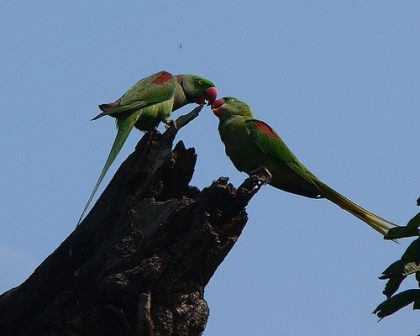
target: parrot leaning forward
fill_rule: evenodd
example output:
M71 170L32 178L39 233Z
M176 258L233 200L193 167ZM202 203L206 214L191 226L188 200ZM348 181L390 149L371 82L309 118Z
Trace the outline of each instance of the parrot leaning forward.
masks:
M120 98L112 103L98 105L102 112L91 120L95 120L106 115L116 118L117 134L108 157L101 173L77 224L80 223L106 173L120 151L133 127L135 127L142 131L149 131L153 130L158 126L160 122L168 122L168 118L174 110L178 109L189 103L205 104L207 99L209 105L215 101L217 96L217 91L213 83L209 80L201 76L190 74L182 74L174 76L166 71L161 71L140 80L135 84Z
M238 170L245 172L251 176L263 174L268 179L267 183L279 189L296 194L312 198L326 198L363 221L381 234L386 235L389 228L397 225L370 212L351 201L321 181L301 163L272 128L264 122L254 118L249 105L233 97L225 97L215 101L211 107L213 112L219 119L219 132L221 139L225 146L226 153Z

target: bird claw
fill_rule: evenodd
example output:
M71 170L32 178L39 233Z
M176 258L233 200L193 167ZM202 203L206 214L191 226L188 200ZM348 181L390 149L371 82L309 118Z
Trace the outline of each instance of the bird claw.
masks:
M270 183L271 179L272 179L272 175L268 169L264 166L260 166L260 167L250 172L250 176L257 181L257 187L260 188L261 188L262 185Z
M166 121L165 128L168 129L172 126L174 126L177 131L178 129L178 127L176 121L172 119L170 119Z

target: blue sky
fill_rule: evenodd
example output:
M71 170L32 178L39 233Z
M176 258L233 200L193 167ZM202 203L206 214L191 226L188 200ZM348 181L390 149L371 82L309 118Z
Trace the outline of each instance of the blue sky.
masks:
M269 123L307 167L325 182L360 205L396 223L404 224L419 211L414 201L419 197L420 88L420 3L416 1L355 1L349 2L269 1L265 2L195 1L154 1L98 2L0 2L0 93L2 121L0 125L1 164L0 261L0 293L18 285L71 233L101 170L115 135L115 123L110 117L89 122L98 112L97 104L114 101L139 79L163 69L175 73L196 73L209 78L218 86L219 96L234 96L249 103L256 117ZM205 296L212 312L204 336L235 335L412 335L420 332L417 313L407 308L379 323L371 312L384 298L381 293L385 283L376 278L389 264L400 257L408 243L395 244L385 241L365 224L326 200L313 200L286 193L266 185L248 205L249 220L240 239L207 286ZM220 176L229 176L236 187L247 176L236 171L226 156L217 131L218 121L206 107L200 116L179 133L177 138L198 151L198 161L192 183L202 189ZM142 133L134 130L102 184L101 192L119 165L133 150ZM404 288L417 286L410 278ZM189 112L189 106L173 115Z

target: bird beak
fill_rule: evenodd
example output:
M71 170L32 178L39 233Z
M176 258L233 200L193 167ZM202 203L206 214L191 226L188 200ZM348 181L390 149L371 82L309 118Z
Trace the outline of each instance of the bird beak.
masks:
M212 110L220 108L224 103L224 99L222 98L219 99L214 101L211 106Z
M220 111L220 107L224 104L224 99L222 98L219 99L214 101L212 105L211 104L211 108L214 114L218 117L220 117L221 113Z
M217 97L217 89L214 87L210 87L204 91L204 96L208 103L207 105L210 105L214 103Z

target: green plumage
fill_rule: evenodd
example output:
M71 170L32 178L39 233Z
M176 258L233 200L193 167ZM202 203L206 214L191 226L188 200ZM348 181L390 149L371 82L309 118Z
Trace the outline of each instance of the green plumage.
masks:
M130 119L139 130L146 131L156 128L161 121L165 121L171 115L175 89L177 84L175 77L165 71L162 71L142 79L135 84L119 99L113 103L98 105L103 112L91 120L95 120L105 115L109 115L118 119L125 116L124 114L134 115L134 119Z
M189 103L196 102L200 104L204 104L206 98L210 104L214 102L217 95L217 91L213 83L209 80L198 75L186 74L174 76L166 71L161 71L142 79L135 84L120 98L112 103L98 105L102 112L91 120L95 120L106 115L116 118L117 134L108 157L96 184L80 217L78 223L79 224L82 219L106 173L120 151L133 127L135 127L142 131L149 131L153 130L158 126L160 122L166 122L171 112Z
M324 183L308 170L296 157L272 128L264 122L254 118L249 105L232 97L225 97L214 102L212 108L215 115L219 117L219 131L221 139L225 146L226 153L237 169L251 175L261 168L266 168L272 176L268 184L285 191L312 198L326 198L365 222L382 234L386 234L390 225L396 225L368 211L346 198Z

